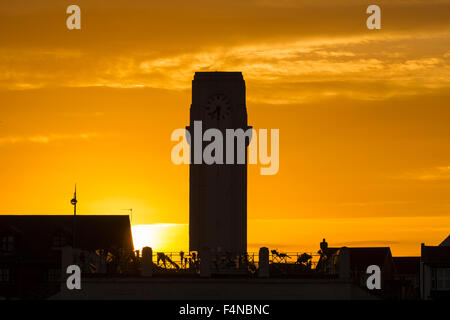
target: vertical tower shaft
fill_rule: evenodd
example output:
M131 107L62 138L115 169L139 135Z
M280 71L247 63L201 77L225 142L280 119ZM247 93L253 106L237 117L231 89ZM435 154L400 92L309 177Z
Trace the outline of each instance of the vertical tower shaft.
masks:
M190 126L186 128L190 134L191 163L190 168L190 198L189 243L191 251L198 251L204 248L237 254L245 253L247 249L247 152L248 140L242 150L245 154L245 163L237 164L238 142L234 147L234 163L226 164L227 154L227 129L240 129L244 131L248 130L245 91L245 82L240 72L197 72L192 83L192 104L190 110ZM201 120L202 134L209 129L217 129L222 133L223 141L223 164L194 163L194 152L197 147L203 149L211 142L203 141L195 127Z

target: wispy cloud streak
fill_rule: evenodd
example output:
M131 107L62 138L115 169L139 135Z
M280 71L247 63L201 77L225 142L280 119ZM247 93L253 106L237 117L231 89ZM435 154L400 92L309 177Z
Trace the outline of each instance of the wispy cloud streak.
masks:
M74 140L79 139L84 140L88 140L94 137L96 137L99 135L96 133L82 133L80 134L57 134L39 135L41 134L26 136L8 136L0 137L0 146L8 144L27 143L48 144L56 141L67 140Z

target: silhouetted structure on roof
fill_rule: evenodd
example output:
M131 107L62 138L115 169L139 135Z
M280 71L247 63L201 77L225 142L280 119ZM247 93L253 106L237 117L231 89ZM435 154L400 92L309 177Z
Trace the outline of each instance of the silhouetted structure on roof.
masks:
M394 298L398 297L402 289L397 286L401 285L395 281L395 268L393 258L389 247L329 247L325 240L321 244L321 249L319 252L321 256L317 265L317 271L323 274L337 274L342 278L346 278L363 288L367 290L366 282L368 277L367 268L371 265L376 265L380 267L381 275L381 290L375 290L370 292L384 298Z
M421 298L426 300L431 299L450 299L450 246L446 245L448 244L449 235L439 246L427 246L422 243L421 248L420 273L421 273Z
M381 266L385 266L391 270L392 268L392 256L389 247L329 247L324 238L320 250L321 257L318 263L318 268L326 269L330 272L337 272L336 267L338 265L340 256L345 249L348 253L349 259L348 263L352 273L357 273L366 272L367 266L374 264Z
M0 215L0 297L43 298L51 295L59 290L59 281L61 273L61 248L72 245L72 236L73 216L65 215ZM92 215L88 216L77 216L77 247L88 252L93 252L100 250L107 252L118 250L133 251L133 245L129 216L122 216Z
M325 240L321 243L320 258L317 267L317 271L323 274L338 274L342 278L348 278L355 283L359 283L362 288L366 287L365 283L367 278L366 270L369 265L378 265L381 270L381 290L373 292L383 298L394 299L450 299L450 255L449 236L438 246L428 246L421 244L421 257L392 257L389 247L344 247L338 248L329 247Z

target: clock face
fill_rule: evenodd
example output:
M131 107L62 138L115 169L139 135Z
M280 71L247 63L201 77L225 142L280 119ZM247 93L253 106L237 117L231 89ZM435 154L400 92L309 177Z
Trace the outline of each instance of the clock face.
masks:
M215 94L208 99L207 104L205 108L207 112L207 114L211 119L220 120L227 118L231 113L231 107L229 99L224 95L222 94Z

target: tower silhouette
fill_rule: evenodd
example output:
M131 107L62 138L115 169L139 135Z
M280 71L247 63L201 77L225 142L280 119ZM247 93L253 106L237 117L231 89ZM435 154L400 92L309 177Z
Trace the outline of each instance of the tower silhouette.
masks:
M245 131L250 128L247 124L246 95L245 83L241 72L196 72L192 84L192 102L190 110L190 125L186 128L190 135L191 162L190 167L190 194L189 245L191 251L198 251L206 248L237 254L247 252L247 149L250 139L246 139L244 148L245 163L237 164L238 142L234 146L234 164L226 164L227 152L226 143L226 129L241 129ZM203 142L198 132L194 130L195 122L201 121L203 132L211 128L219 129L223 137L223 164L216 164L194 163L194 150L201 147L202 152L210 142Z

